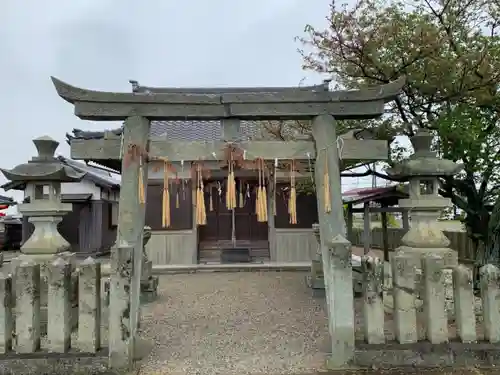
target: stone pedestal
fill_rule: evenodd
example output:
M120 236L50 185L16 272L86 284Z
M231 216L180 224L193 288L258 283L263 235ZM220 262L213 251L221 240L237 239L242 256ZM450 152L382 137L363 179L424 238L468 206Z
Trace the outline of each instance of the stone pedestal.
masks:
M449 247L450 241L439 228L437 224L437 219L440 215L440 211L450 203L448 199L437 196L428 197L422 194L418 200L410 199L400 201L400 207L413 208L411 216L412 220L412 224L410 229L402 239L402 245L396 249L396 254L405 254L409 256L417 271L417 278L416 282L417 290L417 294L420 296L422 292L422 287L421 276L422 262L425 257L431 254L443 258L445 267L444 274L445 284L446 307L451 315L453 312L453 296L452 273L453 268L458 265L458 256L457 252Z
M28 221L34 225L34 231L28 240L23 244L21 249L24 254L50 254L63 252L69 249L71 245L58 233L57 226L62 220L64 215L72 211L72 204L68 204L48 202L40 202L19 205L19 211L24 215L28 217Z
M141 281L140 289L141 293L140 297L141 299L141 303L148 303L154 301L157 297L157 290L159 282L158 276L154 276L152 273L152 262L146 259L143 260L142 266Z
M427 204L426 211L415 211L411 213L412 220L412 224L410 229L402 239L402 245L396 249L396 252L403 252L406 254L411 255L414 260L417 269L421 268L421 261L423 257L429 254L433 254L442 257L445 262L445 267L450 268L455 267L458 263L458 256L457 252L449 247L450 241L443 232L439 228L437 222L442 206L446 206L449 202L449 199L437 197L431 200L423 199L418 201L418 205ZM412 206L417 204L411 199L400 201L400 207Z
M311 269L310 274L306 276L306 283L313 291L313 296L318 297L325 297L325 289L323 265L319 229L319 224L313 224L313 232L317 241L317 249L314 258L311 263ZM353 255L351 257L351 261L353 272L353 291L356 296L362 293L362 279L361 258Z
M325 290L323 270L323 264L321 250L320 237L320 233L319 224L313 224L312 228L314 236L317 241L317 245L315 254L311 264L311 269L310 273L306 278L306 283L313 291L313 296L325 296Z
M148 258L146 251L146 246L149 241L151 237L151 228L147 226L144 227L143 244L143 252L142 267L140 289L141 294L140 297L141 303L146 303L151 302L156 299L157 295L157 290L159 282L158 277L152 274L152 262Z
M158 293L157 292L159 281L158 276L152 275L152 262L148 258L145 249L148 242L151 236L151 228L147 227L144 228L143 247L142 268L141 272L140 293L140 299L141 303L148 303L154 301L157 297ZM105 306L109 305L110 280L109 278L105 280L104 289L104 302Z

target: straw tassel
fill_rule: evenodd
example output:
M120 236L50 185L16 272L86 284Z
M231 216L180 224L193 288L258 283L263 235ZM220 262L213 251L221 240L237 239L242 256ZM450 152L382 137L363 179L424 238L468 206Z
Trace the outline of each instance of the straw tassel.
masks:
M240 179L239 187L238 206L239 208L243 208L244 207L244 203L243 186L242 182Z
M229 169L227 185L226 194L226 206L228 210L232 210L237 207L236 206L236 185L233 164L232 156L231 154L229 165Z
M197 180L196 203L196 221L197 225L206 225L206 209L204 195L204 190L203 181L201 173L201 168L198 164L197 169Z
M255 198L256 196L255 203L255 212L257 216L257 221L259 222L261 221L260 214L260 170L258 162L258 159L256 162L257 164L258 180L257 184L255 188Z
M197 166L198 174L198 179L197 184L198 186L196 190L196 224L201 225L205 225L207 222L207 215L205 205L205 196L203 192L203 178L201 174L201 166L199 165Z
M296 196L295 175L295 163L296 162L292 161L291 166L291 185L289 201L290 224L297 224L297 219L296 200Z
M267 222L268 218L267 196L267 190L265 180L265 173L264 162L262 159L262 194L261 192L262 197L261 200L262 200L263 220L265 222Z
M162 197L162 226L165 228L169 228L171 223L170 218L170 197L169 184L168 167L168 163L165 159L164 164L163 192Z
M144 180L143 166L142 159L142 155L139 160L139 164L138 181L138 193L139 201L140 205L145 203L145 199Z
M273 215L276 216L277 214L276 202L277 200L277 167L275 166L273 177L273 192L274 198L272 204L273 202Z
M259 210L260 205L259 198L260 200L259 190L260 192L259 186L258 184L255 188L255 194L256 198L255 203L255 212L257 216L257 220L260 222L260 208Z
M210 187L209 194L209 211L214 211L213 199L212 188L213 187Z
M260 183L261 185L260 165L258 164L258 160L257 160L258 180L257 187L256 185L255 192L256 197L255 206L255 210L258 222L262 222L261 212L260 207L260 198L261 198L260 194L261 188Z
M328 164L328 156L326 152L325 153L325 171L323 177L323 183L324 205L324 209L325 213L330 213L331 211L331 204L330 185L329 181Z
M267 207L267 202L266 189L264 185L264 164L262 159L258 159L258 179L259 179L257 191L256 204L256 208L257 220L260 222L266 222L268 218Z
M200 224L202 225L206 225L207 221L206 213L206 209L204 196L203 187L203 181L201 181L200 195L200 199L202 203L201 206L201 219Z

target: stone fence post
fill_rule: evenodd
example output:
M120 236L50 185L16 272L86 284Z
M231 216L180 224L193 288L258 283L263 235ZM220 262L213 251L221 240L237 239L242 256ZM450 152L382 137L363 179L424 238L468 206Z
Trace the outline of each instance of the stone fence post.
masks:
M489 264L482 267L480 271L480 288L483 307L484 331L485 340L491 343L496 343L500 342L500 303L499 298L500 289L498 284L500 279L500 271L496 266Z
M362 277L363 295L364 299L363 304L364 335L368 344L381 344L385 342L384 322L385 318L384 306L382 299L384 264L380 259L369 256L362 256Z
M132 280L132 262L134 250L134 246L120 246L112 251L111 264L110 293L109 318L109 367L115 369L126 368L130 368L134 355L135 338L132 333L131 320L132 314L136 314L136 311L131 311L133 307L131 302L133 298L140 298L133 295Z
M475 342L477 338L476 328L475 307L475 302L473 288L473 277L472 270L463 265L458 265L453 271L453 285L454 301L455 317L457 328L457 333L462 342L467 343Z
M47 332L49 344L49 351L63 353L69 351L71 343L71 333L72 329L71 322L71 317L72 309L70 297L71 297L71 264L61 258L57 258L48 268L48 300L47 298L48 317Z
M0 354L5 354L12 350L14 328L13 293L13 288L12 277L0 271Z
M329 252L329 263L331 270L325 278L325 284L328 283L327 292L330 296L329 315L329 325L331 330L332 342L332 354L328 361L328 368L341 368L346 366L352 361L354 354L355 329L354 320L354 303L351 244L343 235L337 235L327 244Z
M100 333L101 327L101 264L97 262L93 258L89 257L80 265L79 284L79 304L78 337L77 346L81 351L86 352L93 353L99 350L101 346L101 337Z
M21 263L16 271L16 278L15 282L16 294L16 323L15 321L17 343L16 348L16 353L32 353L39 350L41 341L40 324L40 265L27 261Z
M416 268L411 255L401 253L395 255L392 260L393 300L394 298L394 314L395 332L396 340L401 344L415 343L418 339L417 332L417 319L415 303L416 293Z

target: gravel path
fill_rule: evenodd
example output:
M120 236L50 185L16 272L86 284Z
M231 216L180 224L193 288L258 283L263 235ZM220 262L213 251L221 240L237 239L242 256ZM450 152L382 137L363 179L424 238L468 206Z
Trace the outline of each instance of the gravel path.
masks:
M237 272L233 273L203 273L160 276L160 298L143 309L142 337L156 344L148 358L141 361L140 375L179 374L271 374L308 373L323 369L328 347L328 334L327 321L322 299L312 299L310 290L306 287L304 279L305 273L297 272Z

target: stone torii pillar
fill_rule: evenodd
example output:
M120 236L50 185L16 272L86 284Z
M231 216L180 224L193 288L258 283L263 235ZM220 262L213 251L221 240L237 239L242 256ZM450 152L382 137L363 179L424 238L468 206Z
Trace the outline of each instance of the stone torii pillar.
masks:
M148 173L147 158L138 156L149 149L149 136L150 122L147 118L140 116L131 116L126 119L123 134L123 150L120 197L119 202L119 218L116 243L111 255L109 331L110 339L110 367L117 368L130 366L137 351L136 332L140 316L140 296L143 249L143 235L145 220L145 205L138 200L139 178L146 184ZM147 189L143 189L146 195Z
M332 340L331 356L328 362L328 368L338 368L346 366L352 359L354 355L354 331L353 280L351 258L352 254L350 242L346 238L346 229L343 212L338 151L335 121L331 115L321 115L314 118L312 125L312 133L316 144L315 181L317 194L320 240L326 298L328 309L328 317L329 329ZM325 212L324 175L327 170L329 178L331 208L330 212Z

